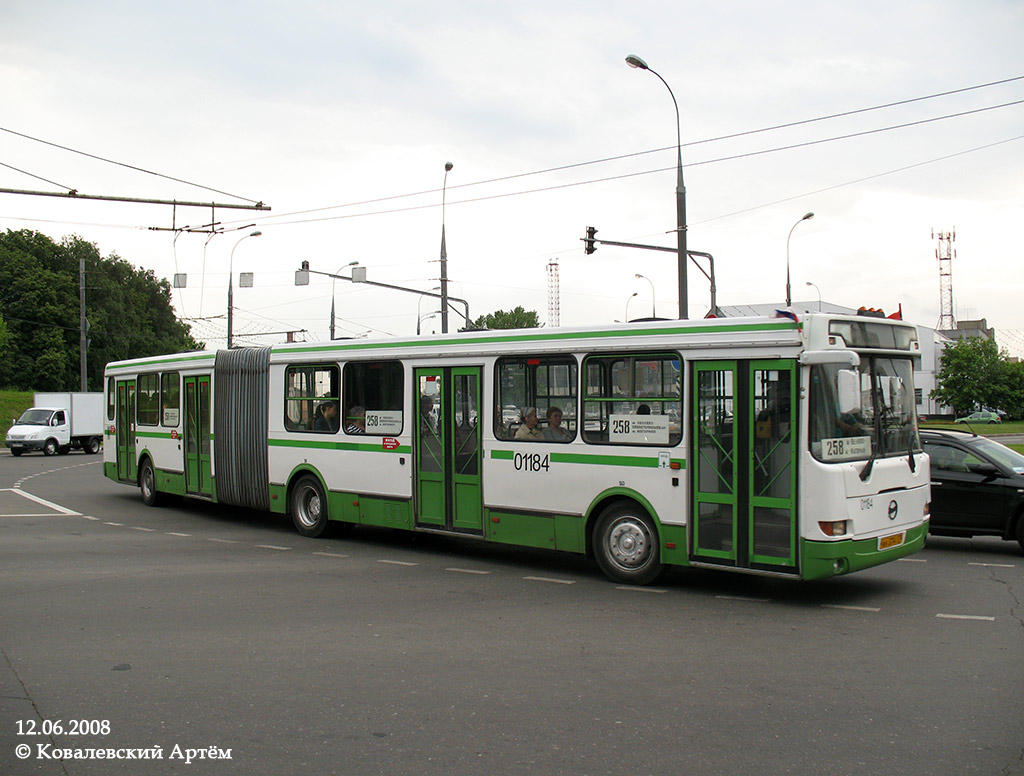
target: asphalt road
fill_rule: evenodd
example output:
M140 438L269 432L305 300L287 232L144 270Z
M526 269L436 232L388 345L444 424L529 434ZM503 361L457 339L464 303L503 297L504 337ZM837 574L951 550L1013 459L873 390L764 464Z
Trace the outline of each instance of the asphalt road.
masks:
M137 491L102 479L99 456L0 458L0 774L631 774L949 774L1024 774L1024 559L1014 542L934 538L917 556L845 578L806 584L682 569L657 588L622 588L577 556L485 545L478 542L364 529L324 540L304 540L280 517L189 502L152 510L142 505ZM161 753L162 759L76 759L93 751ZM210 749L231 759L185 759L189 750Z

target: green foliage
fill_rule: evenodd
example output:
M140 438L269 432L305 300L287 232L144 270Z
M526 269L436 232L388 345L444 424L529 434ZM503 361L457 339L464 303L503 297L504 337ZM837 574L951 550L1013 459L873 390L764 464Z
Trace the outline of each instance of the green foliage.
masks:
M966 414L981 406L1003 409L1015 416L1019 416L1024 405L1024 363L1010 363L995 341L982 338L971 338L954 343L946 347L941 358L941 368L936 377L937 386L931 393L931 397L954 408L958 416Z
M101 390L103 370L108 361L198 349L202 347L190 334L189 327L176 319L171 301L171 289L166 280L159 280L151 270L139 270L115 255L101 258L95 245L76 236L66 237L58 244L38 232L9 230L0 236L0 386L47 391L80 390L79 263L84 258L86 277L86 316L90 325L87 365L88 389Z
M514 310L506 311L498 310L492 313L478 317L473 323L473 329L505 329L538 328L540 325L537 311L527 311L521 306L517 306Z
M17 419L27 409L34 405L34 393L26 391L17 392L13 391L0 391L0 437L5 437L7 431L12 424L12 419Z

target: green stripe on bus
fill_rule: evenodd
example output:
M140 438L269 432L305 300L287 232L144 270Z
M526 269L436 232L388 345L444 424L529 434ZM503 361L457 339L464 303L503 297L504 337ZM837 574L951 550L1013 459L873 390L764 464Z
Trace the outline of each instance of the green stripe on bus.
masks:
M625 456L601 454L573 453L556 453L550 453L550 462L555 463L568 463L590 465L603 465L626 466L648 468L659 468L660 459L656 457ZM514 460L515 451L507 450L491 450L491 458L495 460ZM671 459L671 463L678 464L682 470L687 464L684 459Z
M111 373L120 370L128 370L132 371L144 366L166 366L173 369L175 364L209 361L212 368L215 357L214 353L205 352L194 355L185 355L172 358L155 359L143 359L120 362L112 362L106 367Z
M431 346L472 345L596 339L608 337L615 338L627 338L639 335L648 336L685 335L732 332L748 332L786 330L799 330L799 323L787 320L776 323L763 324L711 325L681 327L675 326L652 329L624 329L533 334L497 335L467 338L453 337L442 339L426 339L382 341L325 345L321 344L309 347L272 349L276 353L293 353L341 351L354 351L371 349L394 349L406 347L422 348Z
M268 439L269 446L316 449L392 453L411 454L412 448L408 445L400 445L392 449L384 448L382 442L375 444L353 443L313 440Z

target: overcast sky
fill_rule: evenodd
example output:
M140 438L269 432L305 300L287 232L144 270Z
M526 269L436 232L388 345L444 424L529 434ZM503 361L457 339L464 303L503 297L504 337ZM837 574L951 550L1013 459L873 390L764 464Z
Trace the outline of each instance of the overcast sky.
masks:
M638 54L670 84L681 114L690 249L714 254L720 306L784 301L787 235L806 211L816 215L793 230L790 253L793 298L903 311L907 320L934 327L939 319L939 271L932 231L956 231L953 283L957 319L987 318L1003 348L1024 357L1024 104L995 107L1024 100L1024 79L761 133L757 130L1023 77L1024 4L1018 0L936 0L932 2L695 2L691 0L471 3L396 0L270 3L3 0L0 46L0 188L271 206L267 212L103 203L0 193L0 229L36 229L58 240L74 233L163 278L187 272L187 288L174 291L178 311L210 347L223 347L229 259L238 272L253 272L254 286L235 290L235 335L242 344L268 344L297 329L304 340L328 338L332 283L323 277L296 288L293 273L303 259L326 273L358 260L372 280L427 290L438 286L444 164L451 161L444 215L451 294L469 300L471 316L522 305L548 322L548 263L559 260L561 326L606 324L629 317L678 315L674 254L603 246L587 257L580 239L589 224L606 240L674 246L676 118L670 94L655 75L626 67L625 55ZM336 282L338 335L409 335L436 304L426 297ZM690 266L689 315L701 318L711 304L706 277ZM203 226L213 221L225 232L215 235L150 230L154 227ZM101 161L29 139L35 138L121 164ZM424 331L441 330L437 318L424 320ZM238 240L258 227L262 237Z

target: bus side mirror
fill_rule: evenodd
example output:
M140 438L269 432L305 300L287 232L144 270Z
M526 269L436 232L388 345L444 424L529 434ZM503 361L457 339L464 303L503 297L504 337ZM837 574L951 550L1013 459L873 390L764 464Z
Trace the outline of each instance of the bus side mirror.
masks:
M839 414L855 413L861 409L860 382L859 371L855 370L844 369L837 372L837 379Z

